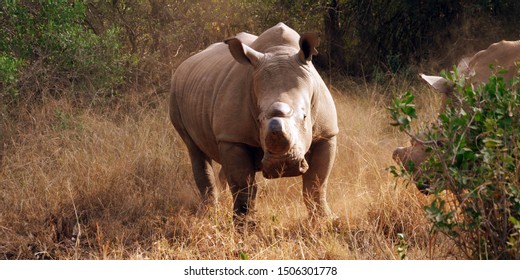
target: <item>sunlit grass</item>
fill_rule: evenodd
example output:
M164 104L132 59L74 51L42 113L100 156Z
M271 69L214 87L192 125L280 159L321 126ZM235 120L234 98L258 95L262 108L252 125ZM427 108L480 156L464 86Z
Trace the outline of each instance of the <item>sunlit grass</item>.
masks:
M11 123L4 125L11 134L4 150L0 170L0 257L11 259L333 259L397 259L398 233L403 233L409 245L407 255L409 259L458 258L457 254L451 251L448 241L429 234L430 227L421 209L428 200L405 182L395 180L385 169L392 164L391 153L394 148L407 142L406 137L390 126L386 106L390 99L387 91L404 92L408 85L390 87L349 84L333 91L337 106L341 131L338 138L338 153L327 193L329 202L338 219L332 223L309 224L302 198L300 178L265 180L258 174L259 190L256 213L259 227L244 234L237 233L232 226L231 197L227 189L221 190L218 206L203 213L198 211L198 199L185 147L168 121L166 94L146 99L135 92L104 109L76 108L70 100L51 100L20 113L20 123ZM425 94L417 100L424 115L431 116L435 110L436 96Z

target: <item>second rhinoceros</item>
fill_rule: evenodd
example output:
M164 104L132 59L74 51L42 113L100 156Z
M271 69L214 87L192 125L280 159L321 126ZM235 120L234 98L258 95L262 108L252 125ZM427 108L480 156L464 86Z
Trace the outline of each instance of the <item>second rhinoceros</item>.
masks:
M462 59L457 66L458 70L458 79L464 79L467 84L474 86L487 82L490 76L495 74L501 76L507 81L518 75L520 58L520 40L516 41L502 41L492 44L486 49L478 52L472 56ZM399 147L393 151L393 159L397 162L402 164L412 175L418 189L425 194L429 194L430 188L428 180L420 180L423 175L422 164L430 155L426 145L418 141L418 139L411 139L411 146L403 147ZM441 113L445 111L448 101L452 103L454 107L461 107L460 100L454 95L455 87L454 83L440 76L430 76L421 74L421 78L425 80L429 85L442 94L442 102L440 110ZM441 140L436 143L442 144Z

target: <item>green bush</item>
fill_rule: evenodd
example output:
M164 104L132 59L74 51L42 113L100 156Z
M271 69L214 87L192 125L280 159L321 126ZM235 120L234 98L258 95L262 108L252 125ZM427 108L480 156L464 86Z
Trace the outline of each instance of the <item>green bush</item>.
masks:
M4 54L0 54L0 89L4 89L7 94L14 96L18 94L15 86L18 82L20 70L23 64L23 60Z
M117 28L110 28L100 35L94 33L85 25L86 9L86 2L78 1L57 0L47 1L17 1L11 0L3 3L0 7L0 21L3 30L0 34L0 48L1 72L0 76L1 92L5 95L24 95L38 96L45 93L60 94L66 91L85 91L92 92L105 91L122 83L125 74L124 61L119 41Z
M426 215L432 223L434 230L442 233L453 239L461 250L468 258L483 259L520 259L520 253L520 106L520 75L507 83L499 74L492 76L487 84L473 88L449 74L445 76L456 83L455 97L460 99L460 106L449 105L444 113L439 115L439 119L426 131L424 140L432 143L442 140L440 145L432 145L428 148L430 157L420 166L426 177L420 179L429 181L433 197L430 205L425 207ZM404 98L397 98L390 109L392 118L403 130L410 131L409 120L415 118L415 110L402 110L410 106L410 95L406 94ZM394 166L391 170L396 175L401 175Z

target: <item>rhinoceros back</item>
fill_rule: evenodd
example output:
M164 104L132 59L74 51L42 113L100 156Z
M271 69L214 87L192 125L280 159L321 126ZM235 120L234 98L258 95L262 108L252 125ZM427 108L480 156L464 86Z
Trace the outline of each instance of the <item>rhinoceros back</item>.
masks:
M492 44L485 50L477 52L469 61L469 66L465 74L471 77L471 81L475 83L480 83L487 82L489 77L493 74L495 74L501 70L505 70L508 72L503 75L506 80L512 79L517 73L519 67L514 63L520 60L520 40L518 41L502 41ZM492 68L488 67L491 65L495 66Z
M241 65L233 59L225 43L216 43L199 53L189 58L181 64L175 72L172 78L170 106L170 116L176 128L185 131L197 146L201 150L212 159L219 161L218 148L218 141L226 141L243 142L250 145L255 145L257 141L255 133L251 128L250 99L250 86L249 77L251 70L248 66ZM244 39L252 40L252 35Z

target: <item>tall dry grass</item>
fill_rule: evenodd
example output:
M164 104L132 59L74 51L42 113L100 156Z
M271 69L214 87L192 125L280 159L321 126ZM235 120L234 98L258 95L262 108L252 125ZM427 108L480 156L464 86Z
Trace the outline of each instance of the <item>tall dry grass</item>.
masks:
M338 110L340 127L338 154L328 189L328 201L339 219L335 222L312 225L307 221L299 179L267 180L258 175L260 187L257 203L258 228L245 234L236 233L232 225L231 198L228 190L221 190L219 206L203 214L197 212L198 200L185 147L173 129L167 117L166 94L129 93L122 99L104 107L78 107L69 99L49 100L40 105L18 112L17 122L3 122L4 131L9 131L9 136L4 138L3 156L0 168L0 258L11 259L344 259L397 259L398 232L404 234L407 245L406 256L411 259L435 259L458 258L449 241L429 233L430 227L421 209L429 200L405 182L395 180L384 168L392 165L391 152L396 146L406 144L406 137L391 127L385 107L390 102L388 91L403 92L415 86L397 81L393 86L361 85L346 82L333 91ZM435 95L424 94L418 102L424 115L432 115L438 101Z

